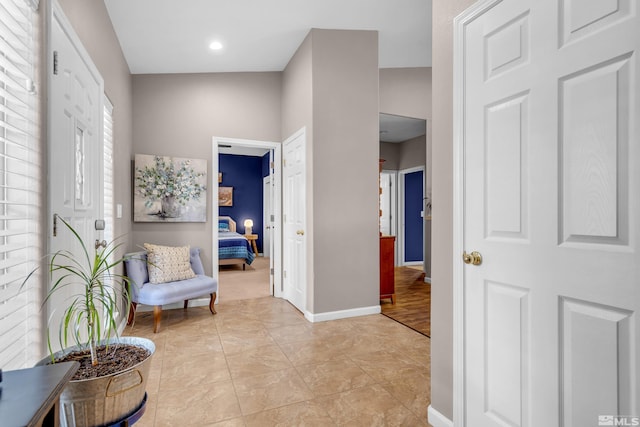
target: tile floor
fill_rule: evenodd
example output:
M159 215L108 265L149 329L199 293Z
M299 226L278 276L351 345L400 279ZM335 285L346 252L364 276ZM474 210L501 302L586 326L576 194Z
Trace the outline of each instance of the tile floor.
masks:
M152 338L156 345L147 386L148 402L145 414L135 426L260 426L427 426L426 416L430 398L430 339L382 315L375 315L317 323L310 323L286 301L270 297L230 302L217 304L218 315L211 315L207 307L192 307L187 310L164 310L160 333L152 334L152 312L139 312L133 327L126 329L125 334Z

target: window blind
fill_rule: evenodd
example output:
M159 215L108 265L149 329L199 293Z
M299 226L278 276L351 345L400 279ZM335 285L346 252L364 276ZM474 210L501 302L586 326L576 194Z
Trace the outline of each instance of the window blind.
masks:
M104 239L108 242L112 242L114 238L114 215L113 190L113 106L105 95L104 100L104 136L103 161L104 211L105 228L104 233Z
M4 369L17 369L31 366L41 358L41 352L44 347L41 310L41 280L39 275L32 276L25 286L21 286L25 278L36 266L43 253L39 222L42 208L41 151L38 135L37 104L34 82L36 74L37 3L32 0L3 0L0 4L0 366Z

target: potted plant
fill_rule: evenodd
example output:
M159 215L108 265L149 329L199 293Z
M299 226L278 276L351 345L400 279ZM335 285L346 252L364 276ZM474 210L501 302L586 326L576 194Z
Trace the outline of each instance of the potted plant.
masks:
M123 263L124 258L111 259L120 245L111 242L96 249L93 256L76 230L62 218L57 217L65 226L64 230L73 234L76 245L76 251L60 250L50 256L48 267L51 284L45 302L64 289L73 289L71 296L66 298L58 332L58 340L63 350L53 353L49 329L48 344L50 356L40 361L39 365L67 361L79 361L80 367L61 395L60 421L63 426L87 426L110 425L134 414L142 415L146 401L145 390L152 356L156 347L150 339L131 337L118 337L117 313L119 309L124 313L128 312L130 300L127 290L128 279L125 275L114 272L114 268Z

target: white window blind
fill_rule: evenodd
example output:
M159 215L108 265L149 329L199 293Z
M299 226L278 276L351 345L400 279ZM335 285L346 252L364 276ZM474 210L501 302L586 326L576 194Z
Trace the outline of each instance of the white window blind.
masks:
M43 253L39 222L42 209L41 149L38 136L39 126L37 122L37 97L34 90L37 30L37 2L30 0L1 0L0 5L0 366L4 369L15 369L32 366L40 358L43 347L43 338L41 307L41 280L39 275L32 276L25 287L20 286L28 274L36 266Z
M114 215L113 192L113 107L105 95L104 100L104 158L103 163L104 197L104 218L105 222L104 239L108 242L112 242L114 238Z

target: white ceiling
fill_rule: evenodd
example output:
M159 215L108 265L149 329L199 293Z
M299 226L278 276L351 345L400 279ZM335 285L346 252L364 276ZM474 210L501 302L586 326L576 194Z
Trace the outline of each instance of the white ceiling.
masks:
M431 66L431 0L188 0L104 0L130 70L134 74L221 72L264 71L282 71L311 28L373 30L379 31L379 68L386 68ZM213 40L220 40L225 45L221 51L212 51L208 47Z
M426 134L426 120L389 114L379 113L379 119L380 133L379 137L380 141L396 143L403 142Z

